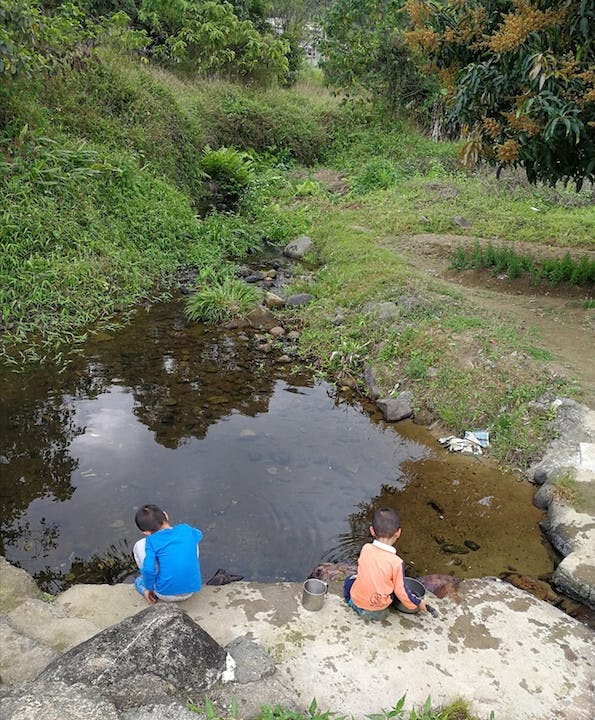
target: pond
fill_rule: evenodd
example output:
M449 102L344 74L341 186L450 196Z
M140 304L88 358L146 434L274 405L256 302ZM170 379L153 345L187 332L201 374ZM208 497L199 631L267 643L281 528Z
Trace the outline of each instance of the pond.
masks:
M185 323L181 299L137 310L124 327L111 333L95 334L65 372L42 367L17 374L6 369L1 373L0 464L1 553L33 574L45 590L55 593L72 583L121 580L131 574L130 548L139 535L133 520L136 507L151 501L168 511L173 522L187 522L202 529L201 560L205 580L221 567L254 581L303 580L321 560L354 560L366 539L371 509L383 504L398 508L404 530L398 547L412 575L450 572L462 577L496 575L512 568L533 578L552 571L557 558L538 528L543 514L532 505L533 486L480 460L447 453L425 429L410 422L386 424L373 406L316 378L311 372L278 362L274 355L260 352L251 334Z

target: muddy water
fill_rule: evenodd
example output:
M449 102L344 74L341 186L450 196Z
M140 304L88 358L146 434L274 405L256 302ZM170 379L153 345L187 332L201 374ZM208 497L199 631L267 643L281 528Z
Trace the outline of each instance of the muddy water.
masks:
M98 582L123 579L131 574L130 548L139 535L132 520L137 506L152 501L167 510L174 522L190 522L205 531L200 555L206 579L220 566L254 581L302 580L320 560L354 560L367 536L370 511L386 503L401 511L403 530L399 548L412 573L449 572L462 576L497 575L511 567L532 577L553 571L555 558L538 525L542 515L532 504L533 487L483 462L446 453L425 430L410 423L387 425L372 408L301 371L297 372L257 350L250 335L184 323L180 301L138 310L125 329L91 338L82 355L62 374L48 369L1 374L0 463L1 553L36 576L46 590L56 591L75 581Z

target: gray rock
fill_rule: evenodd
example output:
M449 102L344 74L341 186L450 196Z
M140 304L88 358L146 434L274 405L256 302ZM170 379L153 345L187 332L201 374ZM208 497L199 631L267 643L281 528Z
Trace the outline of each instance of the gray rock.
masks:
M21 605L10 612L7 616L10 625L17 631L43 645L62 653L95 635L100 628L88 620L68 617L65 608L53 602L45 602L41 600L27 599Z
M453 218L453 222L462 228L467 229L471 228L471 224L465 217L461 216L454 216Z
M0 716L5 720L119 720L119 715L113 703L101 695L100 691L81 684L70 684L62 682L36 682L22 685L0 698Z
M180 608L170 604L159 603L109 628L74 648L47 667L38 678L43 681L61 681L71 684L79 682L95 687L122 709L175 699L185 700L207 690L218 681L225 679L226 670L233 667L233 661L215 641Z
M595 550L581 553L575 552L570 554L560 562L554 573L552 578L554 585L563 589L564 593L595 610Z
M297 306L306 304L311 301L314 297L313 295L304 293L290 295L286 299L286 306Z
M541 525L544 532L558 551L565 557L554 572L553 581L559 590L595 609L595 493L595 473L589 461L589 451L595 439L595 411L570 399L556 399L542 408L546 411L552 408L556 410L556 416L553 423L556 437L547 448L543 457L530 471L534 482L541 485L534 498L534 505L547 511L547 515ZM569 492L564 492L565 485L569 488Z
M396 303L392 302L372 302L368 303L365 303L362 309L366 315L370 315L381 321L392 321L398 318L400 314L400 310Z
M247 636L242 636L235 639L225 647L236 663L236 682L243 684L255 682L273 674L275 671L275 665L272 659L264 650L261 646Z
M412 393L408 391L403 391L395 398L389 398L377 400L376 405L381 411L386 421L391 422L395 422L413 416L413 409L411 405L412 401Z
M283 251L284 255L290 258L299 259L314 249L314 243L310 237L303 235L295 239L286 245Z
M533 500L533 504L539 509L546 510L550 504L554 495L554 489L552 485L548 483L545 483L538 489L534 496Z
M206 715L190 710L184 705L175 702L168 704L156 704L124 711L120 716L120 720L205 720Z
M377 384L374 371L372 367L369 366L365 368L363 377L367 396L373 401L377 400L380 396L380 391Z
M286 303L285 299L276 294L271 292L267 292L265 296L265 300L264 300L266 307L271 308L275 308L284 307Z
M277 325L278 322L274 315L269 309L262 306L259 306L246 315L246 319L252 327L263 330L269 330Z
M55 650L33 639L21 634L10 625L3 617L0 621L0 681L6 685L15 685L22 682L34 679L47 665L59 656ZM27 662L21 661L26 657Z
M408 313L419 309L423 309L428 307L428 301L422 297L415 295L404 295L399 297L398 301L399 307Z
M548 470L544 465L540 465L542 466L536 467L533 471L533 482L539 485L542 485L547 482L549 475Z
M27 598L41 598L41 593L34 580L23 570L12 566L4 557L0 556L0 613L5 613L18 606Z

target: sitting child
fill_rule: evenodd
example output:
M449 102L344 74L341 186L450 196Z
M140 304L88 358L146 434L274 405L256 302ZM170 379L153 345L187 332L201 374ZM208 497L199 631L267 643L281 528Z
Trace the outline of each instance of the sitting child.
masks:
M149 604L154 604L157 600L170 601L181 601L187 599L202 586L198 545L203 536L201 531L186 524L172 526L166 513L155 505L149 504L141 507L137 512L135 518L136 525L146 536L135 543L133 550L135 560L141 571L141 576L134 581L137 591L144 596Z
M400 522L397 512L391 508L380 508L375 511L369 533L376 539L362 547L359 557L357 575L345 579L344 594L347 602L359 615L371 619L381 619L385 617L391 604L398 599L408 610L420 610L425 613L427 609L425 601L409 594L404 584L404 564L393 546L401 534Z

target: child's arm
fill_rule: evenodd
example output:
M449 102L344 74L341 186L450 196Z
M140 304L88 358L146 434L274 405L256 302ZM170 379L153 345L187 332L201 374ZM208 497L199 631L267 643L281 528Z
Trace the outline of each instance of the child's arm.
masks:
M427 612L427 606L424 600L408 592L404 583L404 564L401 562L396 574L394 585L394 592L399 601L409 610L415 610L417 609L422 612Z
M144 585L146 589L145 594L146 597L147 592L153 593L154 591L157 578L157 560L154 548L151 542L150 543L148 537L145 547L146 552L141 572ZM148 597L147 596L147 601L151 602Z

